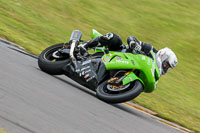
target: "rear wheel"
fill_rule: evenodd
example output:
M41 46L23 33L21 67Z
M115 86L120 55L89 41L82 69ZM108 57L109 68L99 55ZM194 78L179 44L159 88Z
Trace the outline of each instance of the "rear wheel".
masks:
M59 43L61 44L56 44L51 46L47 48L43 51L42 52L39 57L38 60L38 64L41 70L49 74L54 75L58 75L63 74L63 68L68 62L69 64L69 55L62 55L58 53L58 50L62 48L63 48L64 43L63 45L63 43ZM64 45L68 46L68 44L66 44Z
M102 100L108 103L120 103L124 102L129 101L137 97L143 90L143 86L141 82L137 80L133 82L129 83L126 85L114 86L108 83L109 80L107 80L105 81L99 85L96 91L97 97Z

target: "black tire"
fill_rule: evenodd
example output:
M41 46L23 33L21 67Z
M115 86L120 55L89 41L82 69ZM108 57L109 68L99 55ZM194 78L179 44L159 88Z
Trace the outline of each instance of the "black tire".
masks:
M103 101L105 101L105 102L114 104L116 103L120 103L124 102L129 101L137 97L143 90L143 86L141 82L137 80L136 81L131 83L132 84L128 90L126 91L115 93L110 93L109 91L109 93L105 91L105 87L107 87L107 81L105 81L99 85L96 91L96 93L97 97Z
M69 64L69 59L66 57L62 59L54 61L52 61L53 59L52 53L63 47L63 43L59 43L61 44L56 44L51 46L47 48L43 51L42 52L39 57L38 60L38 65L42 71L43 71L49 74L54 75L59 75L63 74L63 68L68 62Z

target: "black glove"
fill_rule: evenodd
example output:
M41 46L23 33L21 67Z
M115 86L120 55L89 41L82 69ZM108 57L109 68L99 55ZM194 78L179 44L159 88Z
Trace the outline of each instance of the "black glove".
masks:
M130 49L137 51L135 52L140 52L142 48L139 41L134 37L133 36L129 36L127 39L127 43L128 43Z

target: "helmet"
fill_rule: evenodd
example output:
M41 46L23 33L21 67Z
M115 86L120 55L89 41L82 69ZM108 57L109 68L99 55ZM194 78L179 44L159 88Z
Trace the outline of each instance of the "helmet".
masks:
M169 68L173 68L172 69L176 67L174 66L176 66L178 62L177 58L175 54L171 49L166 47L167 48L164 48L158 51L157 53L157 57L160 58L161 64L161 66L160 71L162 75L166 74L166 73Z

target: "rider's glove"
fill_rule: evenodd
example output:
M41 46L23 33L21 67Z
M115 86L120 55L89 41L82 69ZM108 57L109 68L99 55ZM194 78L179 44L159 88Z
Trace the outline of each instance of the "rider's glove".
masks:
M129 48L135 50L136 52L140 52L142 48L140 44L136 41L132 40L134 41L130 41L129 46Z
M130 36L127 38L127 42L129 46L129 47L131 50L135 50L136 52L140 52L142 48L140 44L140 40L139 42L134 36Z

